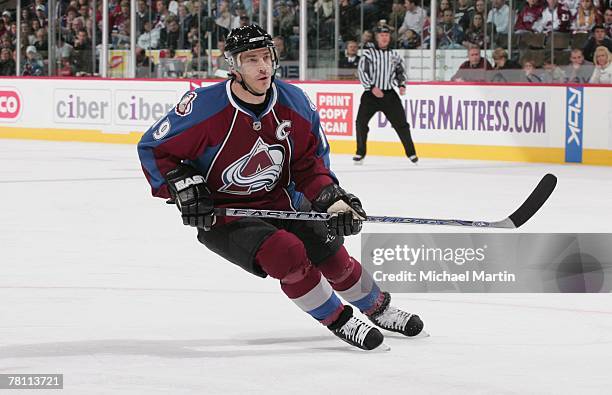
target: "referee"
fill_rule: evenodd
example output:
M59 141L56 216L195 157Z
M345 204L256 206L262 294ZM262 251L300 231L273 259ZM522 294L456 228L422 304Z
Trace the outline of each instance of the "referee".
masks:
M356 121L357 145L357 152L353 158L354 164L361 164L366 154L367 144L368 124L373 115L379 111L383 112L400 138L407 156L413 163L417 163L418 159L411 136L410 127L406 120L406 115L399 97L393 88L394 83L398 86L401 95L405 95L405 71L402 57L395 51L390 48L390 35L391 29L383 19L375 30L375 37L376 45L372 44L366 45L358 65L358 73L361 84L365 87L365 91L362 95Z

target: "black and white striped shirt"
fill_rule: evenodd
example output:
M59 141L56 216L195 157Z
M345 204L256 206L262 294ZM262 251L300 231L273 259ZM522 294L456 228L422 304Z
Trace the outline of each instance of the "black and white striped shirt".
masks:
M371 44L363 50L358 66L358 75L361 83L367 91L374 87L378 87L382 90L392 90L394 81L398 87L404 86L406 80L405 69L403 59L395 50L389 49L380 49Z

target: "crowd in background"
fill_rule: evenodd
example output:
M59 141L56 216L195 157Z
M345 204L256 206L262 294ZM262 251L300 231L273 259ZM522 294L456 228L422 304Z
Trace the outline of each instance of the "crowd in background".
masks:
M591 67L598 61L593 57L600 46L612 52L612 0L516 0L512 11L505 0L438 0L436 27L432 29L430 2L417 0L308 0L308 46L311 54L320 51L334 51L334 45L338 44L339 69L353 69L357 67L360 48L373 40L373 28L382 20L392 27L394 47L400 49L428 49L433 31L436 35L437 47L441 49L494 49L492 65L482 57L477 62L469 56L455 80L541 80L585 82L586 71L577 72L574 68L579 64ZM22 0L21 26L17 26L15 9L3 9L0 21L0 75L16 75L16 47L21 46L21 74L31 76L48 75L49 65L48 37L51 23L55 26L54 73L61 76L84 76L98 74L99 47L102 41L102 0L97 0L95 11L93 0L56 0L56 18L50 22L47 0ZM231 29L259 21L259 0L196 0L137 0L136 5L137 67L153 70L161 59L174 59L180 52L182 61L191 63L185 69L206 70L209 66L208 50L216 49L212 69L223 69L224 38ZM296 61L299 43L299 3L292 0L275 0L274 4L273 35L282 62ZM126 0L109 0L109 45L111 49L127 49L130 45L130 3ZM492 70L522 70L516 78L507 73L492 74ZM336 37L336 13L334 1L338 1L339 37ZM512 51L508 54L508 35L512 35ZM488 71L487 76L477 73L479 66ZM527 73L529 67L541 68L540 72ZM150 51L159 51L154 61ZM22 34L17 44L17 27Z

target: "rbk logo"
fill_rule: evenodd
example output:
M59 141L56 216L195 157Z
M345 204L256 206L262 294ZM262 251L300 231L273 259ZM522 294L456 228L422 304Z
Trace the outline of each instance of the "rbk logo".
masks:
M276 136L279 141L281 141L287 138L290 132L291 131L286 129L291 127L291 121L287 120L279 124L276 130Z
M222 180L224 184L218 191L238 195L248 195L255 192L263 190L270 191L276 186L281 174L285 157L285 148L281 145L277 144L271 145L267 144L259 137L250 152L242 157L226 168L222 174Z

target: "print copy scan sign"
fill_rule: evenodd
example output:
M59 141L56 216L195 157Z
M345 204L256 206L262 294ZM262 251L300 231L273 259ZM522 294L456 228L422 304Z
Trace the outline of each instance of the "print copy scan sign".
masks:
M352 136L353 113L353 97L352 93L343 93L319 92L316 96L316 101L322 127L327 136Z

